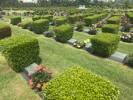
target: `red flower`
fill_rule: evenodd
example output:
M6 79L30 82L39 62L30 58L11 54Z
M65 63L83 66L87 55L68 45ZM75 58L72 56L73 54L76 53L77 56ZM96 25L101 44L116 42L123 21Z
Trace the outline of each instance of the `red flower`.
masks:
M32 89L33 87L33 83L31 78L28 82L29 85Z

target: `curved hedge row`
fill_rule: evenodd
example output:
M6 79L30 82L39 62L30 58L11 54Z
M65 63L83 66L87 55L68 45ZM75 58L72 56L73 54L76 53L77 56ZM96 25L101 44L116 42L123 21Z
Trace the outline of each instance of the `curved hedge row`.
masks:
M9 65L10 66L11 66L14 71L19 72L23 70L23 68L35 62L37 62L39 54L39 45L38 40L30 36L25 36L21 35L23 36L19 35L21 36L16 36L5 39L1 41L0 42L0 43L2 47L3 48L2 53L5 57Z
M11 36L11 30L10 26L4 23L0 23L0 39L4 39L3 38Z
M48 83L45 92L46 90L46 100L116 100L118 99L119 91L117 87L112 84L112 83L105 79L92 73L92 72L86 70L80 67L71 67L73 68L69 68L66 70L60 75L54 79L52 80Z

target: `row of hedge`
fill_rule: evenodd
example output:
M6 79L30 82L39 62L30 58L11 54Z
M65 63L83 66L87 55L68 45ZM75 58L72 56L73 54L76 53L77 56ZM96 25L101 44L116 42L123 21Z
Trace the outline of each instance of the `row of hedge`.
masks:
M109 24L119 24L120 22L120 16L114 16L110 18L107 20L108 25Z
M43 16L36 16L32 17L32 20L35 21L41 19L46 19L50 21L54 20L53 19L53 16L51 15L47 15Z
M131 23L133 24L133 13L131 11L129 14L128 12L128 16L129 18Z
M92 16L89 16L84 19L87 26L91 26L91 25L96 23L102 19L103 18L107 16L107 14L105 13L103 14L96 15Z
M101 77L96 75L91 72L80 67L71 67L66 70L61 74L55 78L50 81L47 85L46 89L44 89L44 95L46 95L45 99L48 100L118 100L119 92L118 88L109 81Z
M0 39L1 39L11 36L11 30L10 26L2 22L0 22Z
M14 71L19 72L23 70L24 68L25 67L35 62L38 62L39 50L39 45L38 40L33 37L29 36L19 35L21 36L15 36L5 39L4 39L0 41L0 45L2 48L2 55L5 56L6 59L9 65Z
M119 25L115 24L105 24L102 28L102 32L107 33L118 34L119 30Z

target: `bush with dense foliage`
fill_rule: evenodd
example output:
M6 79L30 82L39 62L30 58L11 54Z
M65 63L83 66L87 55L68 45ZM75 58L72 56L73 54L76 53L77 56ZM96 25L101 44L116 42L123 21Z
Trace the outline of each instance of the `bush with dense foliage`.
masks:
M131 22L133 25L133 13L128 13L128 16L130 20L130 24Z
M47 15L40 17L43 19L47 19L51 22L53 20L53 16L51 15Z
M67 16L69 17L67 18L69 23L74 24L76 22L81 21L85 18L84 17L83 15L69 15L71 16Z
M4 39L3 38L11 36L11 30L10 26L4 23L0 23L0 39Z
M60 75L53 79L47 84L46 89L44 89L44 93L46 93L46 100L90 100L88 99L97 100L117 100L119 95L119 91L118 88L109 81L101 77L96 75L91 72L80 67L71 67L66 70Z
M107 33L109 33L118 34L119 30L119 26L115 24L105 24L102 28L102 32Z
M84 23L80 21L75 23L77 24L75 25L76 27L76 31L83 31L84 27Z
M31 27L32 21L26 21L21 23L18 25L24 29L30 29Z
M41 19L41 16L36 16L32 17L32 20L35 21Z
M106 12L105 14L101 14L92 16L89 16L85 18L84 19L87 26L91 26L91 25L96 23L100 20L106 16L107 16Z
M49 21L46 19L39 19L41 20L37 20L32 23L32 31L33 31L38 34L40 34L48 30L49 28Z
M55 25L59 26L60 25L65 24L67 21L68 20L64 17L58 17L54 18L54 21Z
M126 64L133 68L133 54L130 54L127 58Z
M19 17L12 17L11 20L11 24L16 25L20 23L21 23L21 17L17 16Z
M4 55L9 65L10 66L11 66L14 71L19 72L23 70L23 68L35 62L37 62L39 54L39 45L38 40L30 36L25 36L21 35L23 36L19 35L21 36L15 36L5 39L1 41L0 42L0 43L2 47L2 51L3 57Z
M120 22L120 16L114 16L110 18L107 20L108 25L109 24L119 24Z
M108 57L112 55L116 50L118 47L119 40L120 40L118 35L106 33L102 33L100 34L99 34L93 37L91 40L93 52L98 55L104 57Z
M55 36L56 36L56 40L62 42L67 42L67 40L71 39L73 35L73 27L72 26L68 24L63 24L65 25L61 25L54 28Z

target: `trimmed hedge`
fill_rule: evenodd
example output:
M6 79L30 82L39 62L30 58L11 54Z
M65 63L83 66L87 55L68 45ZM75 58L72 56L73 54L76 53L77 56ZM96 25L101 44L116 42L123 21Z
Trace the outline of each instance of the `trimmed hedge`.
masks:
M39 51L39 45L38 40L30 36L26 36L22 35L23 36L19 35L21 36L16 36L5 39L1 41L0 41L3 49L2 52L2 53L5 57L9 65L14 71L19 72L23 70L24 68L25 67L33 63L38 61Z
M114 16L110 18L107 20L108 25L109 24L119 24L120 22L120 16Z
M73 27L72 26L68 24L63 24L65 25L61 25L54 28L55 36L56 36L56 40L62 42L67 42L67 40L71 39L73 35Z
M85 18L84 19L87 26L91 26L91 25L96 23L103 18L107 16L107 14L105 13L101 14L92 16L89 16Z
M67 18L69 23L74 24L76 22L80 21L84 19L84 16L82 15L69 15L71 16L67 16L69 17Z
M80 67L71 67L66 70L60 75L56 77L57 78L51 80L47 85L46 89L44 90L46 94L46 100L117 100L119 95L119 91L118 88L109 81L101 77L96 75L91 72Z
M20 23L21 23L21 17L12 17L11 20L11 24L16 25Z
M105 24L102 28L102 32L109 33L118 34L119 28L119 26L115 24Z
M133 24L133 13L128 13L128 17L129 17L131 23Z
M47 15L40 17L43 19L49 19L47 20L51 21L53 20L53 16L51 15Z
M99 34L95 36L91 39L92 47L93 52L98 55L104 57L108 57L112 55L116 50L118 48L118 44L120 40L119 36L114 34L104 33L100 33L102 34Z
M41 19L41 16L36 16L32 17L32 20L35 21Z
M0 23L0 39L4 39L3 38L11 36L11 30L10 26L4 23Z
M24 29L26 29L30 27L31 28L32 21L25 21L27 22L23 22L18 25Z
M37 20L32 23L32 31L33 31L38 34L40 34L48 30L49 28L49 21L46 19L39 19L41 20Z
M67 21L68 20L64 17L58 17L54 18L54 23L58 26L66 23Z
M77 20L77 16L75 15L70 15L72 16L68 16L68 22L72 24L74 24Z

